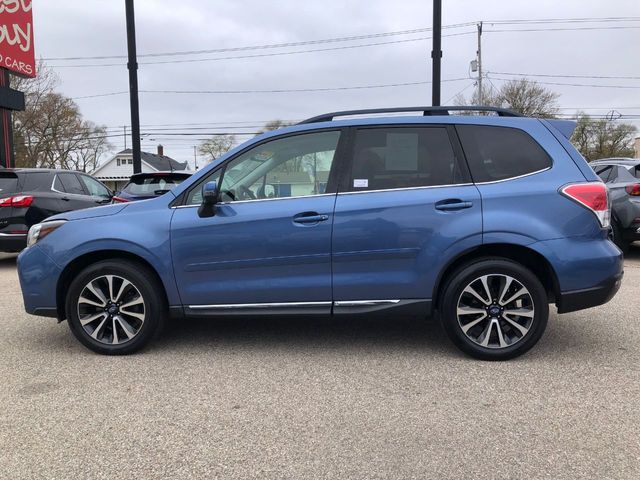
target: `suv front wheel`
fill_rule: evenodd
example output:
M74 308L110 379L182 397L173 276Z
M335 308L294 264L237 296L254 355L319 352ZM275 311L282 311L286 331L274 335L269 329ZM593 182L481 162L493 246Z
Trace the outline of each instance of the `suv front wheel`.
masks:
M530 270L511 260L499 258L489 258L476 261L460 268L452 274L444 289L441 306L441 319L445 330L450 339L462 350L473 357L486 360L504 360L516 357L524 353L534 346L544 333L548 318L548 300L546 292L540 281Z
M66 309L69 326L72 332L80 342L90 349L98 353L110 355L128 354L140 350L160 331L164 323L167 309L162 287L152 272L142 265L122 260L109 260L99 262L85 268L72 282L69 288L66 301Z

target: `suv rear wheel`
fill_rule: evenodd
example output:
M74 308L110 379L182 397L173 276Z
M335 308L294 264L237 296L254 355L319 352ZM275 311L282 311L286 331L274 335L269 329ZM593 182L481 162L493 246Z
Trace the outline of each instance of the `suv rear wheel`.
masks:
M476 358L488 360L504 360L516 357L524 353L534 346L543 334L548 320L548 300L546 292L538 278L530 271L518 263L503 258L489 258L476 261L460 268L452 274L444 290L441 308L441 317L445 331L453 342L466 353Z
M147 268L140 264L118 260L111 260L96 263L85 268L71 283L66 300L66 309L69 326L72 332L80 342L90 349L98 353L112 355L128 354L140 350L162 329L166 315L166 302L162 294L163 288Z

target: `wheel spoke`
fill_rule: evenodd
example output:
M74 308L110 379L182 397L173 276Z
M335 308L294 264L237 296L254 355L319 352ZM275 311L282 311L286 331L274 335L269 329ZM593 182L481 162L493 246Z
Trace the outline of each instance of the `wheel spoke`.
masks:
M126 311L121 308L120 311L120 313L124 315L131 316L140 320L140 321L144 322L145 316L143 313L132 312Z
M480 280L484 288L488 301L488 303L491 303L492 295L488 285L488 277L487 275L480 277Z
M487 316L486 312L483 312L483 316L473 320L461 327L463 331L465 334L472 328L480 322L486 319L488 317Z
M95 328L91 334L91 337L97 340L99 340L97 337L100 332L103 328L108 318L109 317L105 315L104 319L101 321L99 325Z
M509 304L518 298L525 294L529 294L526 288L522 287L510 297L506 300L504 300L499 304L503 306Z
M86 286L86 287L91 293L103 303L95 305L100 306L104 307L107 303L107 300L102 291L101 291L93 285L93 284L95 280L91 282Z
M466 293L470 294L476 298L478 300L485 305L489 305L490 304L490 300L488 301L486 300L480 295L476 291L470 284L465 288L463 292Z
M112 340L112 344L118 344L119 342L116 326L116 317L112 317L112 329L113 335Z
M84 326L90 323L107 315L106 313L102 312L96 314L89 317L79 319L82 326Z
M494 322L493 320L492 320L488 322L487 326L483 332L483 339L480 345L487 348L491 334L492 329Z
M505 295L508 291L513 281L514 280L510 277L506 277L505 279L505 283L497 303L503 304L502 303Z
M106 302L102 304L95 301L89 299L83 296L80 296L78 300L79 305L80 304L86 304L91 305L97 307L104 307L106 304Z
M132 306L143 304L144 302L142 298L143 297L137 297L129 302L120 306L121 311L122 310Z
M125 279L123 279L120 287L115 297L114 302L118 302L122 296L123 293L127 286L131 285L131 283Z
M107 280L109 297L111 302L115 302L116 301L114 297L113 279L113 275L106 275Z
M115 316L113 320L117 321L122 328L128 338L129 339L134 338L135 334L134 330L130 325L123 317L119 316Z
M512 309L504 310L503 314L506 316L507 315L523 316L524 317L533 318L534 316L534 310L532 309L521 308L519 309Z
M494 321L496 328L500 348L503 348L507 346L507 344L504 338L502 328L500 325L499 321Z
M511 325L520 331L521 335L524 336L529 330L529 328L527 328L521 325L517 322L505 316L502 318L509 323Z
M463 306L461 306L457 308L457 314L460 315L484 314L486 317L486 313L485 309L469 307Z

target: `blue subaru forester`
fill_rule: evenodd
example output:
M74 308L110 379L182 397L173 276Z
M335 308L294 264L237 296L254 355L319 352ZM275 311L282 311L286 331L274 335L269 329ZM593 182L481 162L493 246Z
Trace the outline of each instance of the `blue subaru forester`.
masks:
M463 107L483 115L451 115L461 107L413 107L330 113L254 138L223 156L162 197L141 202L100 207L58 215L30 228L28 246L18 257L19 275L27 313L67 319L74 336L87 347L102 354L129 354L148 344L169 317L180 318L249 315L348 315L427 316L437 312L449 337L463 351L481 359L508 359L526 352L542 337L552 302L561 314L606 303L617 293L622 277L622 254L609 239L610 209L606 187L568 141L574 125L567 121L526 118L504 109ZM397 116L401 111L421 114Z

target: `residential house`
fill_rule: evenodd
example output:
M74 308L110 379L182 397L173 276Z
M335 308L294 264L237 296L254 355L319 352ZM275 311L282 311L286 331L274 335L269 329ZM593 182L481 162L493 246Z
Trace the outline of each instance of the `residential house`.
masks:
M133 158L131 149L126 149L116 154L116 156L98 166L91 174L114 191L119 191L125 186L133 172ZM186 170L188 166L186 162L179 162L165 155L163 149L162 145L158 145L157 153L141 152L141 168L142 172L149 172L179 170Z

